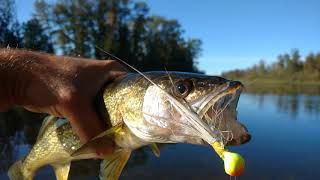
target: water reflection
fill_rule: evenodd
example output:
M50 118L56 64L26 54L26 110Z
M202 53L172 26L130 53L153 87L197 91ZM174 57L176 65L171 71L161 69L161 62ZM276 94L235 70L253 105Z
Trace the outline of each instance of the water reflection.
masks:
M299 114L299 112L305 112L311 115L315 116L319 116L320 114L320 100L319 96L315 95L281 95L259 94L253 94L255 95L250 94L250 97L254 99L258 104L259 110L264 110L266 102L267 103L272 103L272 106L276 107L278 112L281 113L286 113L290 115L290 117L294 118L295 119Z
M320 93L320 86L318 85L304 85L284 84L264 84L258 83L260 84L252 84L245 86L245 92L247 92L250 94L263 95L267 94L278 95L319 95Z
M318 95L320 94L320 86L314 85L306 85L302 86L296 85L290 85L280 84L282 85L266 84L263 85L259 84L257 85L253 84L245 87L245 93L250 94L258 103L258 107L263 111L265 101L271 101L278 110L278 112L282 112L287 113L293 118L297 117L300 110L319 117L320 109L320 99Z
M22 151L26 151L28 149L28 145L34 143L38 131L41 124L41 120L44 116L44 115L32 113L26 111L20 108L16 108L4 113L0 113L0 171L6 171L11 164L19 157L21 156Z
M265 88L247 87L245 93L240 99L239 108L240 119L248 120L242 122L247 125L253 136L253 140L247 145L239 148L238 151L248 157L248 170L244 176L248 179L253 179L262 178L259 173L265 173L257 170L250 170L250 163L252 168L260 167L261 157L256 156L257 152L264 154L266 163L274 164L268 160L275 156L279 155L279 153L272 154L272 152L282 151L286 154L295 153L290 151L290 149L299 149L296 147L296 139L303 139L303 143L311 143L303 147L311 145L312 149L305 149L306 152L313 151L320 148L320 144L315 144L317 141L311 138L320 136L315 130L309 130L319 125L318 121L306 124L302 121L310 122L313 119L320 120L320 86L296 87L285 87L273 87ZM218 158L213 156L212 150L197 146L183 145L166 145L161 148L162 152L160 159L156 159L148 147L135 151L130 159L122 176L125 179L147 179L151 178L160 179L207 179L212 178L223 179L227 179L223 172L221 162ZM35 141L39 129L41 125L41 121L45 115L39 114L31 113L19 108L15 108L5 113L0 113L0 179L6 179L6 173L10 165L27 153L32 145ZM95 160L86 160L73 163L70 174L71 179L98 179L99 161ZM38 175L38 179L47 179L48 176L53 179L53 171L49 168L44 168ZM278 177L274 175L279 173L281 163L277 165L278 169L269 169L272 176L267 177ZM301 167L299 163L295 166L291 159L290 164L281 164L284 166ZM275 150L270 146L266 146L267 142L270 144L280 144ZM318 161L310 157L309 162L312 164ZM302 169L298 172L305 172L308 174L307 170ZM286 136L278 136L278 134L291 134ZM273 127L271 132L267 132L269 127ZM261 121L254 121L249 119L258 119ZM286 146L282 147L283 142L286 142ZM292 124L285 124L282 122L289 122ZM299 122L296 126L293 122ZM299 129L303 125L305 129ZM192 155L197 153L197 157ZM281 157L285 156L282 152ZM267 167L263 165L262 169ZM267 153L265 149L269 149ZM308 156L303 158L308 159Z

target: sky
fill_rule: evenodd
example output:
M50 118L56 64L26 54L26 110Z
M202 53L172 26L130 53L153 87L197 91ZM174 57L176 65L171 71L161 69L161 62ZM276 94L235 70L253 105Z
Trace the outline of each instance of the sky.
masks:
M150 6L150 15L158 15L163 16L169 19L177 19L180 23L185 32L183 37L190 38L197 38L203 41L201 56L197 59L199 69L204 71L208 74L217 75L224 71L247 68L258 62L262 59L269 63L274 62L279 54L290 53L292 49L298 48L303 56L311 52L320 52L320 0L230 0L143 0ZM33 4L34 0L16 0L18 20L23 21L30 19L33 11Z

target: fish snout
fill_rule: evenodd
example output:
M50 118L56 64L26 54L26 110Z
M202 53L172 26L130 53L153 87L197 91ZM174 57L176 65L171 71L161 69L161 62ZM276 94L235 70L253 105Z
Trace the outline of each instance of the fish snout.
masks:
M236 90L241 89L243 89L244 85L239 81L229 81L229 88L236 89Z
M249 134L244 134L237 138L233 138L230 142L229 140L226 145L241 145L246 143L250 141L251 139L251 135Z

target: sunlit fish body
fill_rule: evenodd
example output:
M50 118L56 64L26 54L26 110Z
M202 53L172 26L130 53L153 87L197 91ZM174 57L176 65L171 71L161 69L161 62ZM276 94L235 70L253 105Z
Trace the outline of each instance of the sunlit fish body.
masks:
M149 72L144 74L150 79L148 80L140 74L130 73L109 85L105 90L103 96L107 111L105 115L109 116L110 122L108 122L112 128L101 134L85 145L81 144L79 138L72 129L70 124L67 120L50 117L45 119L41 128L36 142L27 156L14 164L9 170L9 177L13 180L32 179L37 169L48 164L54 168L57 179L64 180L68 178L71 161L82 159L95 158L95 153L92 152L91 147L100 143L113 141L116 147L114 153L106 157L102 162L100 172L100 179L118 179L132 151L146 145L150 145L154 153L159 157L159 150L156 143L178 143L207 144L206 138L199 136L198 131L190 121L189 112L195 114L213 138L225 145L237 145L242 144L250 140L250 136L246 128L236 119L236 108L243 85L239 82L227 80L221 77L179 72ZM180 107L183 106L184 112Z

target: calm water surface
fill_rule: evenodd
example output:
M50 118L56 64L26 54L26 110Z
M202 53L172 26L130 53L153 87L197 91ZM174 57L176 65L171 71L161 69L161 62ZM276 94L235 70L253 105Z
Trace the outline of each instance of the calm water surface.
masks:
M280 96L273 93L245 93L241 96L238 108L238 117L240 121L246 125L252 135L252 139L249 143L239 147L232 147L231 149L243 155L246 160L246 170L242 176L236 179L251 179L255 180L260 179L318 179L320 175L320 102L319 87L313 87L317 89L310 95L300 93L288 93L282 92ZM161 147L161 158L156 158L147 147L134 153L122 174L121 179L152 179L221 179L228 180L229 178L224 172L222 162L211 148L201 146L180 144L178 145L165 145ZM36 136L40 123L35 123L34 119L40 118L33 114L26 116L24 111L17 111L4 114L0 114L0 179L7 179L6 172L9 166L15 161L27 153ZM98 179L97 175L99 167L99 162L92 160L75 162L72 166L70 174L70 179ZM37 175L37 179L54 179L53 172L50 167L44 167Z

